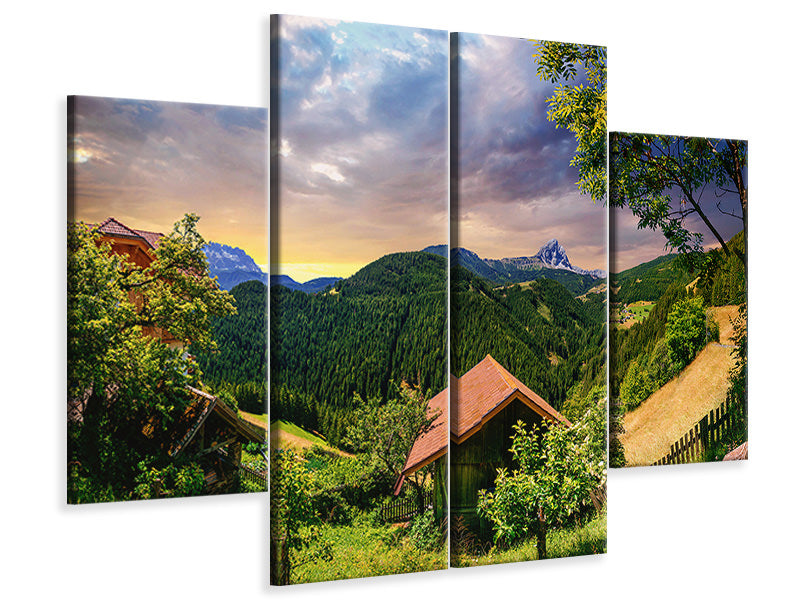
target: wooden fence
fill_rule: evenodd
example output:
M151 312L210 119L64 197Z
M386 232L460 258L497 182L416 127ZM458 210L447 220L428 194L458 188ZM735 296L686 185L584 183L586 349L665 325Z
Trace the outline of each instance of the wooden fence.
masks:
M414 516L419 513L419 505L415 498L405 498L388 502L382 509L382 517L386 522L395 523L409 520ZM425 507L432 506L433 502L433 490L423 492L423 504Z
M703 460L705 450L713 443L720 440L723 433L731 428L731 405L729 400L725 400L720 406L712 410L697 423L683 436L670 446L670 452L653 464L655 465L680 464L694 462L699 462Z
M252 469L244 465L240 465L239 470L239 475L242 481L247 481L261 488L265 491L267 490L267 473Z

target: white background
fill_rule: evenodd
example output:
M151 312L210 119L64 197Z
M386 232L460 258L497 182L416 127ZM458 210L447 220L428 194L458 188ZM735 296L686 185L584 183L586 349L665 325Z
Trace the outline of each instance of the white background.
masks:
M2 332L2 509L0 591L4 597L126 598L131 597L255 598L278 594L288 598L463 597L661 598L794 596L798 540L797 447L797 320L794 314L798 230L796 147L797 125L795 15L778 2L666 2L526 2L455 3L452 11L430 0L394 2L152 2L17 2L4 6L1 26L3 255ZM266 495L150 502L78 508L65 506L65 338L66 94L78 94L245 105L267 105L267 18L270 11L505 35L607 44L609 51L609 129L745 138L750 141L750 221L751 459L748 463L615 471L609 474L608 555L602 556L267 590Z

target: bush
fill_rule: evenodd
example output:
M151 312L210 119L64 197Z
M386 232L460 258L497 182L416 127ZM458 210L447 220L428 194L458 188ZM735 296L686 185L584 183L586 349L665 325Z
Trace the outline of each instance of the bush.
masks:
M438 526L432 509L429 509L424 512L416 516L412 519L408 533L409 539L414 546L420 550L428 551L436 549L442 543L442 532Z
M692 361L705 344L706 336L706 317L702 297L681 300L675 304L669 314L667 320L665 338L672 361L680 365L681 369Z
M632 410L638 406L654 392L658 387L657 383L650 374L648 368L648 359L647 355L643 355L635 360L631 363L620 387L620 402L624 411L628 411Z

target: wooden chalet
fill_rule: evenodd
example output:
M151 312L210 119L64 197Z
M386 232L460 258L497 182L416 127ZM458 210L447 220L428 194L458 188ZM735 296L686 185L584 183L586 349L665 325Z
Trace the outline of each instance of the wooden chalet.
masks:
M454 378L450 405L451 423L451 485L451 520L461 517L466 525L483 539L491 537L491 525L477 516L478 489L493 489L497 469L504 466L511 471L515 466L509 451L514 425L521 420L528 427L534 424L540 425L544 422L570 424L568 420L552 407L546 401L517 379L491 356L487 356L461 378Z
M113 217L110 217L98 225L90 225L90 228L100 234L99 243L109 242L113 252L140 267L145 268L151 264L155 257L153 253L164 234L134 229L125 225ZM181 342L172 336L168 331L155 327L143 327L143 334L159 339L170 347L181 347ZM141 309L141 298L131 291L130 299L137 307Z
M266 431L240 418L235 410L216 397L190 386L194 400L175 424L172 435L168 441L168 455L173 458L186 454L201 465L204 470L206 493L222 493L233 491L241 468L242 445L248 442L264 443L266 439ZM263 474L265 485L267 475Z
M449 390L450 452L450 519L461 517L466 525L482 538L491 537L491 524L478 519L477 512L478 489L493 489L497 468L504 467L513 470L512 456L509 451L514 425L521 420L529 427L534 424L559 423L570 426L570 422L543 399L515 377L492 357L488 355L460 378L451 376ZM411 450L395 487L395 494L398 494L405 478L418 469L433 462L437 465L437 470L446 482L447 456L448 451L446 431L448 390L444 390L430 401L429 411L441 410L431 430L416 440ZM443 484L441 494L445 498L447 487Z
M448 389L445 389L431 399L427 409L429 417L437 415L430 429L415 440L394 488L394 494L398 495L406 478L418 470L432 463L434 464L433 475L433 507L436 518L440 519L446 516L447 506L447 454L448 440L447 436L448 406Z

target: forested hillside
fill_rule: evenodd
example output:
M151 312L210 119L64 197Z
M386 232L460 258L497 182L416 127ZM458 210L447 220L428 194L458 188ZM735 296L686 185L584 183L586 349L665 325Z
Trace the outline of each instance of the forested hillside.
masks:
M605 294L589 294L586 301L577 300L562 284L549 279L539 279L527 285L493 288L491 283L456 265L452 270L451 347L451 369L456 376L462 375L489 354L560 411L572 388L584 395L593 385L605 383Z
M657 301L674 282L680 282L684 285L688 284L696 275L692 276L686 269L682 268L677 255L669 254L657 258L611 276L611 301L629 304L638 301Z
M272 419L284 419L325 435L331 443L340 444L351 419L355 393L363 399L376 396L385 398L391 382L405 381L432 395L446 388L446 259L424 251L388 255L364 267L350 278L339 281L329 293L309 294L277 286L271 290Z
M213 353L193 351L202 372L204 382L210 385L213 391L235 398L241 408L250 412L265 413L267 371L266 364L266 302L267 287L262 282L254 280L238 284L231 291L236 303L237 314L216 319L212 324L214 338L217 343L217 350Z

